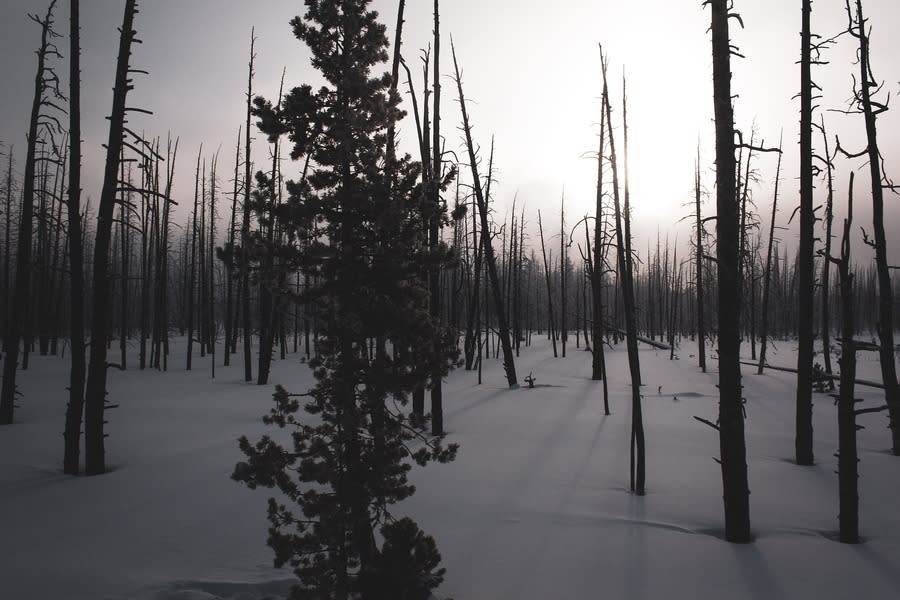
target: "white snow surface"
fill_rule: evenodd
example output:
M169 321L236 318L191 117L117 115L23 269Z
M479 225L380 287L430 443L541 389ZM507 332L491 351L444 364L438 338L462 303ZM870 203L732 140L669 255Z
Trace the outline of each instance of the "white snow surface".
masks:
M860 524L865 543L850 546L833 541L838 525L836 408L828 394L814 394L815 467L793 465L794 393L793 374L744 368L753 544L739 545L724 542L717 432L693 419L694 415L716 421L717 397L714 354L707 375L697 368L694 343L684 340L679 360L668 361L668 351L641 348L647 453L647 495L639 498L628 491L630 391L624 344L607 353L612 415L603 416L601 382L590 381L590 354L569 344L568 357L553 359L548 342L535 336L535 347L524 350L516 365L520 380L532 371L537 387L507 390L499 360L486 360L483 385L476 385L476 373L457 370L446 379L444 399L447 440L461 444L456 462L412 470L418 493L394 508L396 516L411 515L437 542L448 574L435 596L459 600L642 599L900 599L900 458L890 456L886 412L860 417ZM295 355L274 363L269 387L243 383L241 360L209 377L209 358L196 358L193 372L184 371L183 342L173 346L169 372L137 371L134 355L128 372L110 371L109 396L120 407L108 412L107 456L111 472L92 478L61 474L68 359L33 356L30 368L19 376L22 397L15 424L0 429L0 598L52 600L252 600L285 598L294 579L289 569L273 569L265 513L270 490L250 490L228 478L241 456L236 439L244 433L252 440L274 429L262 424L276 382L293 391L306 391L313 378ZM769 351L771 363L794 367L796 342L782 342ZM859 378L879 380L877 359L868 354L860 356ZM881 390L857 388L866 408L884 402Z

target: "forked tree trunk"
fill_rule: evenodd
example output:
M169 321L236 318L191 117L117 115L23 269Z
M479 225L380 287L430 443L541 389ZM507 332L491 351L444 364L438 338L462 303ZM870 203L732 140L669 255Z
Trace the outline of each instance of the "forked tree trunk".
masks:
M741 293L739 239L739 216L735 198L734 120L732 108L728 0L710 0L716 145L717 238L719 326L718 348L719 356L719 429L726 540L743 544L750 541L749 495L744 432L744 411L741 388L740 355L740 297Z
M632 395L632 425L630 449L631 460L630 471L630 489L638 495L645 495L645 446L640 389L640 372L637 342L637 329L633 283L632 278L630 244L626 241L630 234L627 207L624 216L620 199L617 161L614 136L609 135L610 151L609 162L612 172L612 183L616 230L618 278L621 283L625 315L626 339ZM611 125L612 121L607 81L607 60L601 55L603 79L603 88L602 99L607 122Z
M85 399L85 443L86 475L102 474L106 471L104 440L104 418L107 370L107 341L109 333L108 315L111 307L108 255L114 205L118 182L118 167L123 144L123 126L126 108L126 97L130 86L128 74L132 42L134 38L133 20L136 11L135 0L126 0L119 49L104 176L98 209L98 219L94 252L91 348Z

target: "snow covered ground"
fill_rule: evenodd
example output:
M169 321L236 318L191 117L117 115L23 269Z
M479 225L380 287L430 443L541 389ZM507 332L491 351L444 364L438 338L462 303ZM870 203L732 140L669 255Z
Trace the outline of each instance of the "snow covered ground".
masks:
M450 440L461 444L456 462L412 471L418 494L395 508L398 515L409 514L436 539L448 574L437 595L458 600L639 599L894 599L900 597L900 458L889 456L885 413L860 418L861 531L866 543L849 547L832 540L837 527L836 410L827 394L815 395L816 467L792 465L794 393L790 374L746 368L747 427L753 544L736 545L723 542L717 433L691 418L695 415L716 420L715 373L701 374L688 341L679 352L680 360L668 361L668 352L642 348L648 494L641 499L628 493L629 385L623 346L608 355L612 416L603 417L601 383L590 381L589 353L569 347L569 358L554 359L546 342L541 340L516 363L520 379L532 371L538 382L534 389L506 390L499 361L486 361L483 386L475 385L475 374L460 370L450 375L445 388L445 421ZM253 600L286 597L293 574L271 568L272 553L266 545L266 490L251 491L229 479L234 463L242 458L235 439L245 433L252 441L268 429L259 418L268 411L272 387L243 384L240 367L218 368L216 380L209 379L208 359L195 359L195 371L186 373L176 345L170 372L110 372L110 398L121 406L109 413L107 450L112 472L97 478L76 478L60 474L67 360L35 356L20 381L24 394L15 424L0 430L0 597L15 599ZM291 357L274 363L271 381L302 392L311 381L307 369ZM795 343L781 342L769 362L793 367ZM862 355L859 378L879 379L876 358ZM858 388L868 407L880 402L879 390Z

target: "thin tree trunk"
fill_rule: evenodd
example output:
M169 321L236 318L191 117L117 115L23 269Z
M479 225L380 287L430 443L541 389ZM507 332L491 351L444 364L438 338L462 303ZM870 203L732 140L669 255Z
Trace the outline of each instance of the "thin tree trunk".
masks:
M547 292L548 320L549 326L548 331L552 344L554 358L558 357L555 331L556 327L553 306L553 297L549 265L545 248L542 224L541 214L539 209L538 214L538 221L546 284Z
M798 256L799 265L798 282L798 322L799 338L797 370L795 451L797 465L814 465L812 411L813 316L814 294L814 235L812 143L812 115L811 42L810 22L811 0L802 0L801 60L801 84L800 97L801 101L800 128L800 244Z
M864 113L867 137L867 149L871 183L873 208L873 230L876 260L876 268L879 292L877 325L879 338L880 362L892 432L892 451L895 456L900 456L900 387L898 383L895 363L893 313L893 292L887 255L886 239L884 227L884 179L882 171L882 160L878 145L876 122L878 109L873 106L871 92L877 85L872 79L869 50L869 40L861 0L856 0L856 31L850 31L859 41L859 77L857 97Z
M63 471L70 475L78 475L80 458L80 434L84 405L85 367L84 303L83 253L80 211L81 135L80 112L80 21L79 0L70 0L70 77L69 100L70 129L69 133L70 155L68 202L70 293L70 327L71 361L69 384L69 396L65 418Z
M493 293L498 325L498 330L504 358L504 368L508 384L512 388L517 387L517 379L503 300L500 291L500 287L493 248L488 231L488 207L481 190L475 153L462 85L454 48L451 41L455 75L463 119L463 127L465 135L476 198L478 204L485 245L484 251L488 270L489 280Z
M740 286L739 215L735 200L734 122L732 105L728 0L710 0L711 16L713 73L716 137L716 163L718 294L719 409L719 429L726 539L731 542L745 543L750 541L749 494L744 433L744 411L741 388L740 355Z
M129 89L129 60L131 52L131 43L134 38L133 21L136 10L135 0L126 0L119 50L104 177L98 209L98 220L94 253L91 349L85 400L85 443L86 475L102 474L106 471L104 440L104 416L106 392L108 323L107 318L110 306L108 267L109 242L116 191L118 184L118 163L123 145L123 126L126 108L126 96Z
M610 154L609 161L612 171L613 180L612 185L616 225L618 278L621 282L625 314L629 369L631 377L632 401L631 463L630 467L631 481L631 490L638 495L645 495L645 443L643 427L640 387L640 372L637 341L637 330L632 273L630 266L631 258L629 245L627 241L630 231L627 205L623 215L620 200L617 161L614 137L610 135ZM602 96L607 122L612 123L607 81L607 63L601 52L603 79L603 91Z
M700 168L699 145L695 172L695 226L696 230L695 249L695 286L697 317L698 362L702 372L706 373L706 336L704 302L703 273L703 223L701 213L701 187Z
M768 330L769 312L770 287L772 276L773 246L774 242L775 222L777 207L782 157L782 153L779 151L777 167L770 225L766 264L762 296L762 309L760 335L761 342L757 374L762 374L765 365L767 344L770 335ZM781 150L781 141L778 148Z
M856 356L853 277L850 271L850 233L852 221L853 184L855 174L851 171L850 176L848 207L848 215L844 222L841 256L839 261L826 256L826 262L835 262L838 267L842 305L841 354L840 394L838 398L838 429L839 439L838 462L839 488L839 540L844 543L859 543L858 511L859 507L858 486L858 466L855 386L856 366Z
M18 364L20 340L25 337L23 350L27 358L29 339L24 335L28 316L29 295L33 268L32 251L32 228L35 191L36 162L35 155L41 107L44 101L46 63L50 48L52 33L52 19L56 1L52 0L43 21L34 15L30 17L41 26L41 42L38 52L38 66L36 74L33 100L28 133L23 189L22 209L20 213L19 234L17 245L15 287L9 314L9 339L5 340L6 352L3 362L3 379L0 394L0 425L13 423L16 393L16 371Z
M244 349L244 381L252 381L251 327L250 306L249 264L250 222L250 201L251 173L250 135L252 99L252 84L254 72L253 68L255 56L254 52L255 40L254 30L252 30L248 76L248 88L246 98L245 163L243 217L241 233L241 240L242 250L241 254L242 318Z

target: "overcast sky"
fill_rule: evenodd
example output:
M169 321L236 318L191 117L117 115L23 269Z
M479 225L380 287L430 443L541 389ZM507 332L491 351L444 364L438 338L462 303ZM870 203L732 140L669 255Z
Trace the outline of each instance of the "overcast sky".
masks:
M637 3L608 0L445 0L442 4L444 99L443 131L449 148L461 149L448 36L455 40L476 138L486 152L492 135L496 137L497 201L501 212L517 192L533 223L537 207L555 211L564 187L572 220L593 211L597 163L590 157L597 145L601 85L598 43L610 56L614 107L620 102L622 69L627 75L631 183L638 234L644 239L675 230L674 222L689 212L683 205L692 198L694 156L699 140L705 186L713 190L713 141L709 11L697 0L646 0ZM255 92L273 98L283 67L288 87L314 78L305 46L293 37L288 21L305 10L301 1L145 0L135 21L142 44L135 49L132 65L152 73L137 80L129 103L154 111L153 117L133 116L132 126L165 138L168 131L181 139L174 194L189 197L193 184L192 163L201 141L210 152L221 145L223 156L231 156L243 116L250 29L255 26L258 39ZM737 126L748 134L753 124L767 145L775 145L784 129L783 219L797 202L798 116L800 1L736 0L745 28L732 21L733 40L745 57L733 63ZM97 198L115 62L122 0L82 0L85 193ZM3 57L0 93L0 141L15 144L17 160L21 166L40 30L25 14L46 11L46 3L33 0L3 0L0 4L0 51ZM824 57L831 64L814 69L814 78L824 90L819 103L829 128L853 151L864 148L863 119L823 109L846 109L856 68L854 39L845 35ZM865 6L873 31L873 70L893 100L900 88L900 4L895 0L866 0ZM431 1L408 1L402 50L412 67L431 34ZM880 118L881 146L891 174L900 177L900 106ZM847 27L842 0L818 1L813 6L813 29L828 38ZM775 170L775 155L766 155L756 164L761 180L753 195L766 222ZM843 205L849 168L858 170L858 198L866 197L863 161L838 160L838 202ZM60 50L68 55L68 1L61 0L56 19ZM393 40L397 0L373 1ZM414 129L411 118L404 124L402 142L408 150ZM900 244L900 219L889 220L894 245ZM789 245L796 243L795 224L781 235ZM859 200L857 222L865 226L869 218ZM264 158L264 139L258 136L254 158ZM57 64L65 82L66 60ZM622 110L613 109L618 129ZM287 177L299 167L284 165Z

